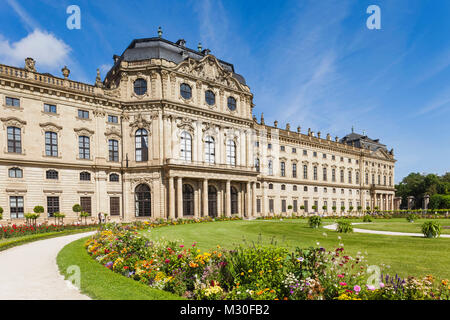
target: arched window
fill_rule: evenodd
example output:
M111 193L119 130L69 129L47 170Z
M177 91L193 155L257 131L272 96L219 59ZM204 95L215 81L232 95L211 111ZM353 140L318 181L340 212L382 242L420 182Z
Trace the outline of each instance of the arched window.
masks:
M192 92L191 88L188 84L184 83L180 85L180 92L181 96L185 99L190 99L192 96Z
M207 104L211 106L215 104L215 95L211 90L207 90L205 93L205 100Z
M226 150L227 160L227 164L232 165L236 165L236 144L233 140L229 139L227 141Z
M89 172L81 172L80 175L80 180L83 181L89 181L91 180L91 176Z
M136 161L139 162L148 161L148 133L146 129L139 129L136 131L135 138L135 143Z
M151 195L149 186L145 184L139 184L135 189L135 214L137 217L142 216L151 216Z
M233 111L236 110L236 100L235 98L230 96L231 97L228 97L227 103L229 110Z
M184 131L181 133L180 148L180 156L182 160L187 161L192 161L192 137L188 132Z
M110 182L119 182L119 175L115 173L111 173L113 174L110 174L109 179Z
M82 159L90 159L90 138L86 136L79 136L79 158Z
M215 163L215 140L211 136L207 136L205 139L204 146L205 158L205 162L210 163Z
M58 148L57 133L48 131L50 132L45 132L45 148L46 156L57 157L58 155Z
M147 84L146 80L142 79L137 79L134 83L134 90L135 94L140 95L144 95L147 91Z
M238 193L235 187L231 187L231 213L233 214L237 214L238 212Z
M14 167L16 168L11 168L8 170L8 174L10 178L21 178L23 177L23 173L22 169L18 168Z
M191 185L187 184L183 184L183 216L185 216L194 215L194 191Z
M47 170L46 173L46 179L50 179L57 180L59 177L59 175L57 171L55 170Z
M20 153L22 152L21 143L21 129L16 127L7 127L7 136L8 152L13 153Z
M268 160L268 175L273 175L273 162L272 160Z

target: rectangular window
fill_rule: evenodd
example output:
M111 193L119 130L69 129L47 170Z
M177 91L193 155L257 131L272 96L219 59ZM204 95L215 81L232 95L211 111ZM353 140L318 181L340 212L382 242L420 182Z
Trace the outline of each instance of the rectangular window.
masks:
M113 216L119 216L120 214L120 197L110 197L110 215Z
M350 171L348 171L348 183L351 184L352 182L352 172Z
M336 182L336 171L333 167L332 172L332 182Z
M118 141L116 140L109 140L109 161L116 162L120 161L119 160L119 152Z
M270 143L268 143L268 149L272 149L272 144Z
M256 206L257 204L257 213L261 213L261 200L259 197L257 200Z
M21 153L21 129L16 127L7 127L7 140L8 152L11 153Z
M297 177L297 170L296 163L293 163L292 166L292 177L295 178Z
M298 210L298 201L297 200L293 200L293 212L297 212Z
M307 156L307 150L303 150L303 155L306 156Z
M58 144L57 133L53 132L46 132L45 135L45 148L46 156L57 157L58 155Z
M24 216L24 200L23 196L11 196L10 199L10 215L11 219L16 218L23 218Z
M20 107L20 100L18 98L6 97L6 105L9 106L16 107Z
M318 210L318 201L314 201L315 210L314 208L315 212L319 211Z
M313 157L317 157L317 152L315 150L313 153Z
M89 137L83 136L79 136L79 158L82 159L90 159L90 141Z
M285 177L285 162L281 162L281 176L284 177Z
M47 207L48 217L53 217L54 215L54 213L58 213L60 211L59 204L59 197L49 197L51 196L47 197Z
M316 180L317 180L318 176L317 178L317 168L315 165L313 168L313 179Z
M80 197L80 203L83 212L89 212L87 213L92 214L91 207L91 197Z
M108 122L111 123L118 123L118 116L110 115L108 115Z
M87 111L79 109L78 112L78 118L84 119L88 119L89 117L89 111Z
M280 151L285 151L285 146L280 146Z
M327 156L324 152L323 157L324 160L325 158L326 160Z
M282 200L281 201L281 207L283 208L281 208L283 213L287 212L286 211L286 200L284 199Z
M307 165L304 165L303 168L303 178L306 179L307 179L308 174L307 173Z
M51 113L56 113L56 105L44 104L44 112Z
M272 214L274 210L274 201L273 199L269 199L269 210Z
M296 148L292 148L292 153L296 153Z
M340 170L340 182L343 183L344 183L344 170Z
M304 202L304 208L305 212L308 212L309 208L308 210L308 202L306 199Z
M325 166L323 169L323 181L327 181L327 169Z

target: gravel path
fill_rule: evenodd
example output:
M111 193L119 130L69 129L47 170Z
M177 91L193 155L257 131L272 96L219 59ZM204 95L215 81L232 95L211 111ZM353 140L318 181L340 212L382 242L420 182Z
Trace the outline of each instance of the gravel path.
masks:
M383 235L404 236L423 237L425 236L421 233L415 233L395 232L387 231L373 230L354 228L353 229L354 232L363 233L374 234ZM336 230L337 226L337 224L330 224L332 225L327 225L323 227L330 230ZM440 237L443 238L450 238L450 235L445 235L441 234ZM352 223L352 225L366 224L368 223Z
M67 281L65 281L63 276L59 272L56 260L57 254L66 244L95 233L95 232L82 233L42 240L19 246L0 252L0 300L63 300L83 300L90 299L89 297L80 293L77 288Z

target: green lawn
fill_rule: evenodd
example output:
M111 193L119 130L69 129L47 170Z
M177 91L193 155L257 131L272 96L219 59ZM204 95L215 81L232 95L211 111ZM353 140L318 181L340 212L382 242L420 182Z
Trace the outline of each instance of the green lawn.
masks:
M442 278L450 278L450 239L432 239L413 237L375 235L358 233L342 234L322 228L316 229L309 228L306 220L273 220L233 221L179 225L154 229L141 232L150 239L157 239L163 237L170 240L179 239L186 245L191 245L195 240L198 247L204 250L214 248L218 245L229 249L233 248L236 244L244 242L248 244L255 242L266 244L272 243L290 248L300 247L317 246L317 242L328 250L338 246L343 241L346 252L351 255L361 252L370 264L379 265L384 264L390 266L389 273L393 274L397 273L402 276L412 275L419 276L430 274ZM387 220L376 220L388 224ZM338 239L339 235L342 239Z
M421 225L425 222L430 221L435 221L441 224L441 226L446 226L450 227L450 219L421 219L417 220L412 223L408 222L405 218L396 218L387 220L381 219L375 220L371 223L360 225L355 226L355 227L363 229L377 230L390 231L404 232L415 233L422 233L421 229ZM441 234L450 234L450 229L445 229L441 228Z
M72 265L76 265L80 267L81 277L80 285L81 292L94 299L109 300L174 300L181 299L180 297L167 292L151 288L139 282L113 272L100 264L89 255L83 245L88 238L84 238L66 245L59 253L57 257L57 262L60 272L67 278L67 268Z

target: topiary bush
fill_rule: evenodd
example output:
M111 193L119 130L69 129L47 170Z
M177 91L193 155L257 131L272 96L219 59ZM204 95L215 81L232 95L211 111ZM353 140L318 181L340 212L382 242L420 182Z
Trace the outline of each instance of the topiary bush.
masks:
M3 214L2 216L3 212L3 208L1 206L0 209L0 220L4 219L3 218Z
M365 215L363 218L363 222L372 222L373 221L371 216L369 215Z
M434 221L429 221L422 224L422 232L426 238L432 238L439 237L441 233L441 226L438 222Z
M322 224L322 220L320 216L312 216L308 218L308 223L311 228L317 228L321 226Z
M336 231L340 233L349 233L353 232L353 227L351 223L351 222L344 220L339 220L337 223L337 227Z

